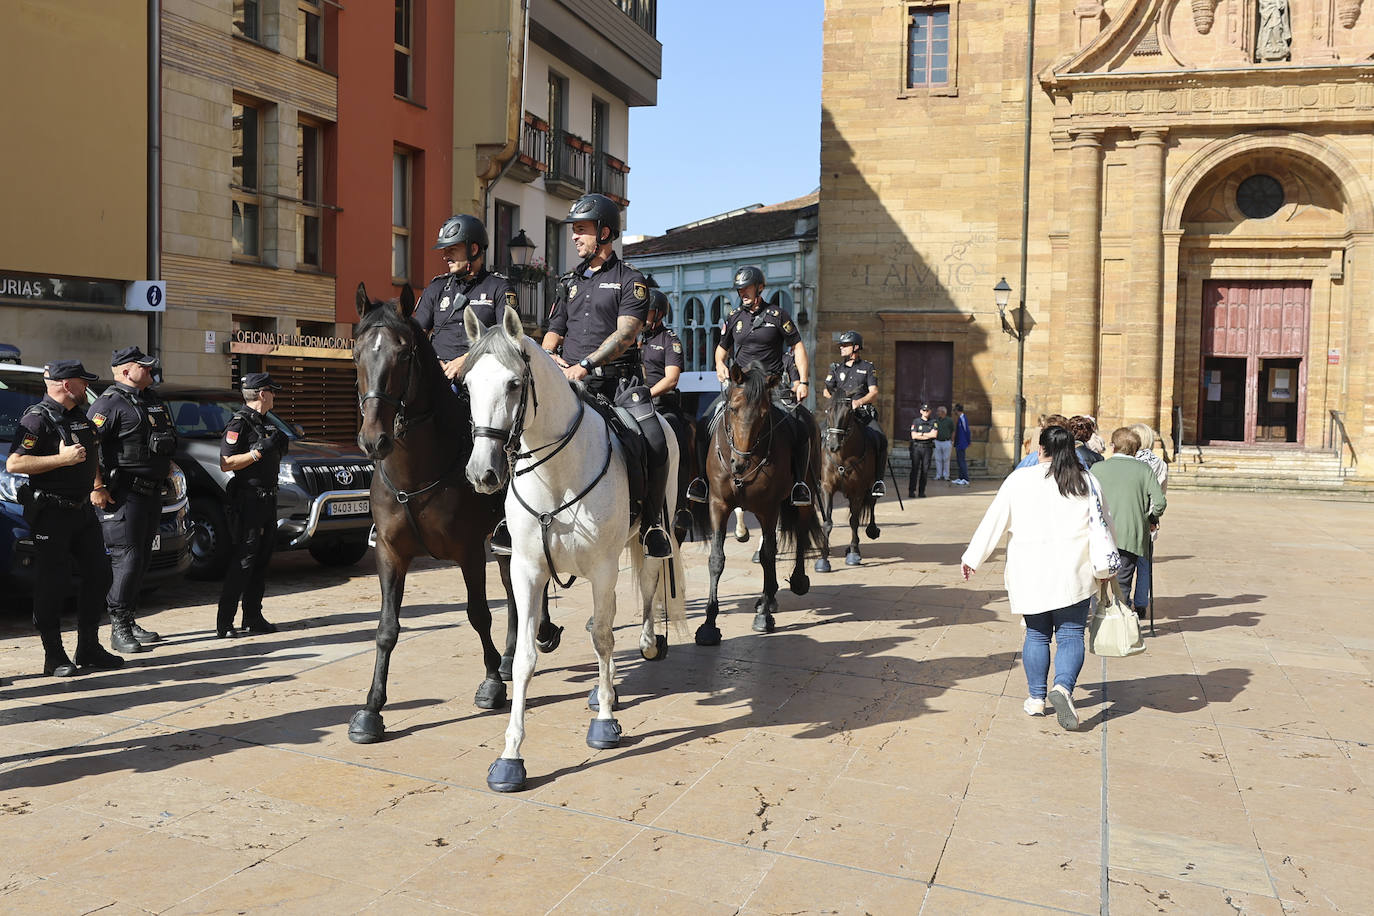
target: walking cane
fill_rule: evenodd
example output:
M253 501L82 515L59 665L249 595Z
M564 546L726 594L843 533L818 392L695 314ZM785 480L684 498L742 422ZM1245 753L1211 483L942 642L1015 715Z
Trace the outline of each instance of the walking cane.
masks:
M1147 542L1147 561L1150 567L1150 585L1148 599L1150 636L1156 636L1154 618L1154 599L1155 571L1153 561L1153 547L1154 539L1151 535ZM1153 531L1148 534L1153 535Z

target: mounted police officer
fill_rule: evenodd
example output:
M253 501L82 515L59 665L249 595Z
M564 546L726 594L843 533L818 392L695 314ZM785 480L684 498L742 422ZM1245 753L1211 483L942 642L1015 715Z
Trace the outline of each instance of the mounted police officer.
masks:
M233 474L227 489L234 553L224 580L218 604L216 634L219 638L276 632L277 627L263 618L262 609L266 571L275 546L277 514L276 505L279 466L289 447L289 437L265 415L272 409L276 391L282 390L265 371L243 376L240 390L245 403L226 424L220 448L220 470ZM241 597L244 621L238 631L232 625Z
M111 621L111 647L117 652L143 652L147 644L161 641L161 636L138 625L135 619L136 602L151 553L161 514L161 492L178 440L167 406L151 387L160 377L160 361L143 353L136 345L114 351L110 360L115 382L91 407L91 420L96 428L102 466L108 490L97 494L96 505L101 508L104 539L111 558L112 579L106 604Z
M684 365L684 358L681 340L667 324L671 317L671 305L667 297L650 279L647 320L639 341L644 381L649 388L656 408L673 429L679 445L678 510L685 510L685 493L690 471L688 457L691 451L691 429L683 412L678 384ZM681 531L690 530L690 521L679 515Z
M621 217L619 207L608 196L592 193L575 200L564 222L570 224L574 247L582 262L560 279L561 287L542 346L559 364L570 381L583 383L589 391L612 402L620 389L642 385L638 350L633 346L647 316L649 288L643 274L618 258L612 243L620 235ZM667 472L667 447L656 421L641 425L650 451L647 485L641 527L647 557L661 558L671 557L671 545L661 523Z
M419 299L412 318L427 333L448 379L456 380L470 346L464 327L463 310L469 308L486 327L494 325L507 305L517 307L517 293L508 277L488 270L485 259L488 246L488 234L482 221L474 216L460 213L447 219L440 229L433 249L441 251L448 270L431 280Z
M763 298L766 282L762 271L757 266L745 266L735 273L734 286L741 299L741 306L725 320L719 345L715 349L716 373L722 384L728 379L730 364L744 368L757 360L769 375L776 376L781 383L774 393L774 402L788 414L794 442L803 445L792 449L794 483L790 497L793 506L811 505L813 495L805 482L812 451L810 441L813 426L802 404L809 393L809 356L791 315L779 305L768 305ZM689 485L688 497L694 501L706 502L709 494L707 481L701 476ZM713 430L724 405L724 398L718 398L710 415L709 428ZM788 369L785 355L790 351L796 373ZM702 435L699 448L709 441L710 435Z
M841 334L838 343L842 360L831 364L825 379L824 395L827 400L836 397L849 398L853 412L865 428L871 431L877 442L878 458L875 470L876 478L871 491L871 496L880 497L886 493L883 477L886 472L888 439L876 421L876 403L879 393L877 368L873 363L862 358L863 339L859 331L849 330Z
M67 678L78 673L77 666L108 670L122 667L123 657L109 653L99 644L98 627L111 574L100 525L93 506L105 489L99 462L96 437L85 410L87 383L98 379L77 360L58 360L45 366L46 397L23 412L6 464L7 472L30 475L19 497L35 543L33 618L44 648L44 674ZM60 613L74 571L78 580L78 634L74 665L66 653L61 638ZM75 569L68 569L67 560L74 561Z

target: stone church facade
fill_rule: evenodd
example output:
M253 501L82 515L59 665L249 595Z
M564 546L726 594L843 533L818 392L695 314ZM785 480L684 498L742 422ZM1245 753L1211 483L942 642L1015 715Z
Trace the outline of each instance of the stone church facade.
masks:
M1106 429L1141 420L1188 445L1321 450L1347 432L1358 455L1374 445L1374 316L1367 295L1374 273L1374 3L1346 0L1041 0L1037 7L1031 93L1023 380L1027 426L1043 413L1092 413ZM865 332L871 357L887 368L881 392L884 420L900 439L919 401L964 402L976 429L973 454L999 473L1015 455L1017 343L1013 335L1021 264L1027 3L830 0L825 17L818 336L823 341L851 326ZM1013 287L1006 323L995 306L993 287L1004 276Z

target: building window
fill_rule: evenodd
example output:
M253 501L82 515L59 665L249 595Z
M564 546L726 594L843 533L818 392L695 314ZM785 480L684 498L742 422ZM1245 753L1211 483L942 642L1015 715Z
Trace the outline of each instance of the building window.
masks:
M500 200L495 202L494 225L494 232L490 240L492 259L487 267L501 271L508 271L512 264L509 242L516 234L518 222L518 207Z
M322 146L323 129L310 123L299 123L298 127L297 172L300 203L297 215L297 247L296 260L297 266L318 269L322 267L321 231L322 227L322 167L323 163Z
M314 0L298 0L297 52L299 60L320 66L324 66L324 17L323 4Z
M905 41L904 54L903 94L918 95L957 95L956 88L959 0L938 3L922 0L922 2L908 2L902 6Z
M564 224L556 220L546 219L544 256L545 262L552 278L556 278L563 273L563 245L565 231Z
M606 175L606 159L608 140L609 107L605 102L594 98L592 102L591 141L593 146L590 181L590 191L603 193L607 190Z
M394 71L394 94L403 98L409 99L413 97L413 0L395 0Z
M251 105L235 101L232 106L231 172L232 257L258 260L261 256L261 196L259 188L259 167L261 159L260 135L261 111Z
M232 11L232 30L235 35L255 41L259 41L261 34L261 23L260 0L233 0Z
M704 306L700 299L691 296L685 303L682 310L682 332L681 336L685 349L684 371L706 371L709 366L713 365L713 353L708 353L709 331L706 322Z
M393 157L393 217L392 240L392 274L394 282L399 285L409 281L410 269L412 195L411 195L413 163L411 154L402 150L395 150Z

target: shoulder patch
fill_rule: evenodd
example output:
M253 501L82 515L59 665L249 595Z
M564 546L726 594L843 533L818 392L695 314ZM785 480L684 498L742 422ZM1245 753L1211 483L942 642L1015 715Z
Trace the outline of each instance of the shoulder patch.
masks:
M672 347L673 351L680 354L682 351L681 343L675 340Z
M232 445L236 444L239 438L239 431L234 429L227 429L225 433L225 440L228 444Z
M516 293L513 291L507 291L505 294L505 302L509 307L516 308L518 307L518 302Z
M639 300L643 300L647 298L647 284L641 281L634 281L632 286L634 297Z
M36 445L37 441L36 437L30 433L26 433L21 442L22 449L31 449Z
M103 426L107 419L106 415L100 413L96 413L91 418L91 422L98 428L103 427Z
M792 333L794 329L792 324L790 320L788 321L784 321L783 326L783 331L788 334Z

